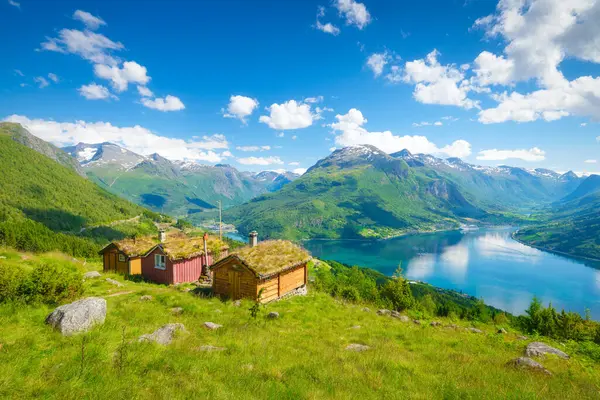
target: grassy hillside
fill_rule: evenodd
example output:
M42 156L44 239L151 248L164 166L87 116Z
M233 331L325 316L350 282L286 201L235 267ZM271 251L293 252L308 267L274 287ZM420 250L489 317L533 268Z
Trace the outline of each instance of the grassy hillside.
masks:
M155 228L144 209L105 191L93 183L81 177L73 170L13 140L13 131L9 125L1 125L0 130L0 232L0 243L25 250L36 251L60 250L75 255L94 256L100 245L114 238L119 238L136 233L145 233L154 232Z
M334 153L327 159L321 161L300 178L286 185L278 192L261 196L245 204L228 210L225 214L226 222L233 222L241 232L256 230L270 237L297 239L318 238L388 237L416 231L429 231L458 228L460 217L482 217L487 214L464 198L454 185L438 177L427 176L411 168L402 160L392 158L371 146L363 146L376 155L370 158L361 156L354 158L354 148L347 148Z
M497 326L436 318L444 326L432 327L426 319L420 325L362 310L364 305L342 301L312 290L307 297L298 297L271 304L262 309L257 319L252 319L248 310L251 304L245 300L238 308L232 303L197 296L180 288L127 281L117 275L107 275L84 283L85 296L102 296L109 302L106 323L83 335L63 337L43 323L54 307L0 304L0 397L66 399L95 398L177 399L192 398L231 399L322 399L326 398L403 399L483 399L596 399L599 393L600 371L596 362L577 351L579 345L569 342L564 346L545 338L518 339L519 332L509 329L505 335L496 334ZM572 355L570 361L549 356L539 360L553 375L507 367L507 362L522 355L527 342L539 339ZM136 339L166 323L184 323L187 333L179 334L171 345L164 347L150 343L138 343ZM10 252L0 252L9 259L27 256L29 264L37 262L38 256ZM349 344L366 344L370 348L362 353L345 350ZM202 327L207 320L224 326L213 332ZM124 287L118 288L105 281L106 276L122 281ZM269 311L277 311L282 316L274 321L265 317ZM223 351L203 352L204 345L223 347ZM81 271L100 266L72 264ZM485 333L477 334L463 328L475 326ZM183 307L180 315L173 315L172 307ZM153 300L141 301L141 295L151 295Z

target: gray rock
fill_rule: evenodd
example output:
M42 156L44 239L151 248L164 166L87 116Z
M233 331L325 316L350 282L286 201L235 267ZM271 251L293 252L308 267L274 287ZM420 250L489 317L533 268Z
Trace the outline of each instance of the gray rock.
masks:
M566 359L571 358L567 354L557 349L540 342L532 342L527 346L525 350L525 354L527 357L542 356L546 354L554 354L561 358Z
M539 363L527 357L519 357L509 362L508 365L540 372L550 375L552 375L552 373L546 369Z
M270 319L278 319L280 316L281 315L277 312L271 312L266 316Z
M241 305L241 300L236 300L233 304L234 307L240 307Z
M198 351L209 352L213 352L224 351L227 349L223 347L218 347L210 345L204 345L197 348L195 349Z
M398 318L402 315L397 311L393 310L390 315L395 318Z
M352 326L350 329L356 330L361 329L361 326L359 325L354 325L356 326Z
M214 330L216 330L222 327L223 326L212 322L205 322L204 325L207 329Z
M391 311L386 309L381 309L377 311L377 315L379 315L386 316L391 315Z
M527 336L519 335L518 337L517 335L517 340L524 341L524 340L528 340L528 337Z
M466 330L471 332L474 333L481 334L484 332L481 330L476 328L470 327L471 328L466 328Z
M442 325L442 323L438 321L432 321L430 324L430 326L435 327L443 326Z
M172 314L177 315L179 315L183 313L183 308L181 307L175 307L171 309Z
M454 329L458 329L459 327L458 325L454 324L448 324L450 325L446 325L446 328Z
M137 340L140 342L155 342L162 345L167 345L172 342L177 331L185 332L185 328L183 324L179 323L170 323L172 324L167 324L161 327L152 333L143 335Z
M143 301L149 301L153 300L153 296L149 295L144 295L140 297L140 300Z
M346 348L346 350L351 351L357 352L361 352L366 351L370 349L370 347L365 345L353 343L354 344L349 344Z
M123 287L124 285L120 282L110 278L106 278L106 281L118 287Z
M63 335L68 336L77 333L89 331L95 325L104 323L106 315L107 305L106 300L102 298L91 297L58 307L47 317L45 322L61 332Z
M363 310L361 311L366 312L371 312L371 309L367 307L365 307L361 309Z
M418 325L420 325L423 323L419 320L415 320L417 319L413 320L413 324L414 323Z
M499 334L506 334L509 333L505 330L507 329L501 328L496 332Z
M97 271L88 271L90 272L86 272L83 276L84 279L92 279L101 277L101 274Z
M408 316L402 315L398 318L401 322L410 322L410 318Z

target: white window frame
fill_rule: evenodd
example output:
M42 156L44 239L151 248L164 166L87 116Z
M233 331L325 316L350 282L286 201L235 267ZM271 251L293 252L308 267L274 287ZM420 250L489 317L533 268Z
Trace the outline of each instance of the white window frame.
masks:
M155 268L158 269L162 270L166 270L166 256L161 254L155 254Z
M118 255L118 261L121 262L126 262L126 258L124 254L120 253Z

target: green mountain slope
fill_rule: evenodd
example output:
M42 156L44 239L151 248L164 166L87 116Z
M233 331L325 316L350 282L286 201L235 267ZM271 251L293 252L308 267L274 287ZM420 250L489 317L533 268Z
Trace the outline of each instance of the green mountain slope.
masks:
M563 200L554 204L539 217L543 222L537 225L525 227L516 233L516 238L528 244L546 249L580 257L590 258L600 260L600 177L594 175L589 177L581 184L579 188Z
M484 211L465 198L454 184L434 174L428 175L409 167L404 160L391 157L373 146L356 146L338 150L328 157L320 161L301 177L275 193L261 196L245 204L226 211L227 222L234 222L242 233L255 229L268 237L280 237L296 239L315 238L387 237L413 231L427 231L458 228L460 218L479 218L487 216Z
M29 251L38 251L61 250L74 255L93 256L101 244L105 243L109 240L138 232L153 232L155 227L147 217L137 217L143 214L150 215L147 211L102 189L93 183L78 175L74 169L62 165L15 140L15 133L21 136L23 129L12 124L1 124L0 132L0 243Z

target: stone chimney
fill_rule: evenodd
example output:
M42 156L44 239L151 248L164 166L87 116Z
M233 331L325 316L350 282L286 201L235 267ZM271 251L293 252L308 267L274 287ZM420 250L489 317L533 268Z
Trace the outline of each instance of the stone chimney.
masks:
M249 241L248 243L250 247L255 247L258 243L258 234L256 231L252 231L249 235Z
M162 230L159 230L158 238L160 243L164 243L166 240L166 234L165 230L161 229Z

